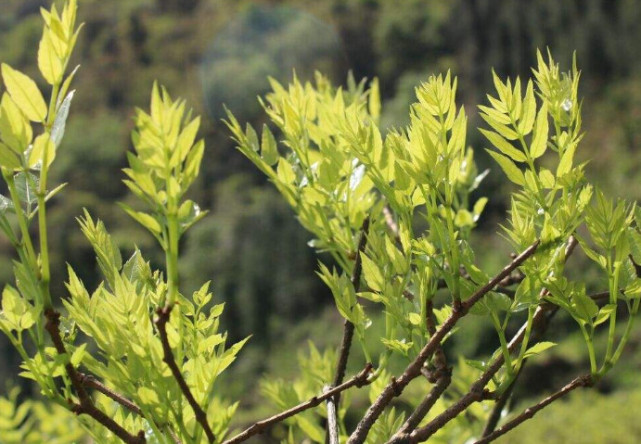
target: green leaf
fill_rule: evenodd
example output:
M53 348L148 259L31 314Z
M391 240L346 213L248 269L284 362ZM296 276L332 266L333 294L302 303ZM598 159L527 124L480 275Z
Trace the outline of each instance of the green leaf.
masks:
M363 273L364 278L368 286L372 289L378 291L382 291L384 287L384 279L377 264L373 261L365 254L361 253L361 257Z
M598 307L594 301L582 291L572 293L572 301L580 318L585 321L590 323L592 322L592 318L596 316L599 310Z
M555 178L553 174L552 174L550 170L543 168L542 167L539 173L539 178L541 182L544 187L549 189L554 188L555 184Z
M20 168L21 164L20 160L17 156L13 150L12 150L6 145L0 142L0 166L12 170Z
M547 105L543 104L538 112L532 140L530 147L530 156L535 159L543 155L547 148L548 132L549 128L548 122Z
M37 194L36 194L39 184L39 178L35 174L20 172L15 175L14 179L17 193L19 197L20 201L30 206L35 204L37 200Z
M71 102L73 99L76 90L72 90L65 98L58 109L51 131L51 138L57 148L61 142L64 135L66 125L66 121L69 113Z
M16 104L22 111L26 115L29 120L37 122L44 122L47 114L47 106L41 93L34 81L24 74L12 68L6 64L1 65L2 74L7 91Z
M517 149L510 143L500 135L495 132L489 131L482 129L478 130L500 151L514 160L518 162L525 162L527 159L526 155L521 151Z
M278 159L277 174L278 178L285 184L289 185L295 181L296 177L293 169L291 165L288 161L281 157Z
M577 145L576 143L571 143L562 156L557 168L556 176L558 178L563 176L571 171L573 162L574 155Z
M271 166L277 163L279 159L279 155L276 141L272 133L269 129L267 125L264 125L262 133L261 154L263 159L267 164Z
M28 162L29 168L35 168L38 164L42 165L42 161L46 159L47 166L51 165L55 157L55 146L48 133L43 133L36 138L33 144L33 147L29 155Z
M157 236L161 234L162 228L159 222L152 216L146 213L133 210L133 209L121 203L120 206L135 220L150 231Z
M523 357L524 359L541 353L544 351L557 345L555 342L542 341L529 348L525 353Z
M408 342L404 340L400 340L392 339L392 340L385 338L381 338L382 343L391 350L396 351L403 355L403 356L407 356L409 351L413 345L413 342Z
M524 175L522 171L508 158L496 152L490 150L486 150L494 159L499 165L507 176L509 180L518 185L524 185L525 181Z
M516 140L520 137L516 132L504 124L499 122L496 118L487 114L481 113L480 116L499 134L503 137L509 140Z
M528 83L526 91L525 98L523 102L522 115L520 121L518 125L518 129L522 136L528 135L531 131L535 120L536 112L536 103L533 88L533 84L531 80Z
M612 314L617 308L617 304L607 304L600 309L596 318L594 321L593 326L597 326L605 322L609 319Z
M25 151L32 140L33 132L30 122L8 94L4 93L0 103L0 135L2 139L16 154L20 155Z
M484 197L480 197L475 203L473 207L474 222L477 222L481 215L488 201L488 198Z
M422 323L422 322L420 314L416 313L411 313L408 315L408 319L411 324L416 326L420 326Z
M147 387L140 387L137 391L137 395L143 404L150 405L158 404L160 402L158 397L155 391Z
M39 69L47 83L51 85L58 84L62 80L63 72L63 64L56 52L53 46L52 39L50 31L45 28L39 45L38 54L38 65Z
M78 367L82 361L82 360L86 353L85 350L87 346L86 342L75 349L70 359L70 363L75 367Z

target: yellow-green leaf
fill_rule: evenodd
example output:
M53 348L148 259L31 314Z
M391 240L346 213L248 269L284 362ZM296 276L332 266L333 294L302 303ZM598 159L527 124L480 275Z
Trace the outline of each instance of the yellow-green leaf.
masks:
M277 148L277 144L275 139L272 133L266 125L264 125L262 133L261 152L262 158L268 165L272 166L277 162L279 158L279 154Z
M279 158L278 162L277 171L277 175L279 179L284 183L289 185L295 181L296 177L295 173L290 163L283 158Z
M536 118L536 122L533 136L530 148L530 154L533 159L535 159L543 155L547 149L548 131L548 124L547 105L543 104L539 111Z
M367 255L361 253L362 266L364 278L368 286L373 290L382 291L384 286L384 278L375 262L370 259Z
M20 168L20 161L15 153L6 145L0 142L0 166L6 168L11 169L15 169Z
M30 78L19 71L15 70L6 64L2 64L1 69L3 78L7 91L16 104L22 111L30 121L43 122L47 114L47 107L43 97L35 82Z
M370 85L368 105L370 115L376 122L380 116L381 107L381 103L378 78L374 78Z
M524 174L509 158L491 150L487 150L488 152L494 159L499 165L505 173L509 180L519 185L524 185L525 181Z
M498 133L481 129L480 128L480 132L500 151L514 160L518 162L524 162L528 159L523 152L517 149L510 143L500 135Z
M525 97L523 102L521 118L518 125L518 129L522 136L525 136L531 132L534 122L536 114L536 103L534 94L532 81L529 81L527 87Z
M566 174L570 171L572 167L574 154L576 149L577 145L576 143L571 143L564 153L558 165L556 174L557 178L562 176Z
M39 45L38 54L38 67L44 78L51 86L58 83L62 80L63 70L63 63L58 57L55 51L51 40L50 31L45 29Z
M48 167L53 161L55 157L55 146L48 133L43 133L36 138L33 144L33 148L29 156L28 163L30 168L35 166L38 162L47 160L45 161Z

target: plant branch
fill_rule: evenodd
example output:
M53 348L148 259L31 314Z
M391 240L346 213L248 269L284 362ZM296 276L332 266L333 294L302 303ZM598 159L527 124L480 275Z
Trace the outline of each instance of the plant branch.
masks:
M299 413L317 406L322 402L329 399L342 392L354 386L361 387L370 383L368 377L372 369L372 364L368 363L362 371L347 381L326 391L322 394L280 413L255 423L239 434L223 442L223 444L233 444L242 442L257 434L262 433L271 426Z
M93 376L78 372L79 379L82 385L86 387L91 388L101 393L131 411L139 415L144 417L142 410L130 400L118 393L114 391L99 381Z
M434 369L427 372L427 377L430 382L434 384L430 391L408 418L395 435L405 434L414 430L428 413L445 391L451 382L452 369L447 366L447 360L441 343L434 352ZM436 333L436 321L433 310L433 302L430 300L426 302L426 323L427 329L431 336ZM394 436L390 441L394 442Z
M338 425L337 416L336 405L333 398L329 397L327 400L327 438L328 444L339 444L338 431ZM326 391L332 387L327 386L323 389Z
M425 426L411 433L399 437L398 443L414 442L426 440L438 430L465 410L472 404L487 398L487 391L485 388L488 383L504 364L504 354L499 354L495 359L471 386L469 391L464 395L455 403L449 407ZM520 344L524 337L527 325L526 327L525 323L513 338L508 345L508 349L512 351ZM539 306L533 317L532 321L534 325L545 320L546 309Z
M173 305L169 305L156 310L157 316L154 322L157 326L163 350L163 360L169 367L183 394L194 412L196 419L203 429L210 443L215 442L215 436L207 421L207 415L195 399L184 378L175 360L173 352L169 343L166 328Z
M447 335L461 318L465 316L474 305L528 258L534 254L541 242L537 240L519 255L491 280L476 291L465 301L454 305L452 313L444 322L419 353L415 359L408 365L402 375L398 378L394 378L383 390L377 399L370 407L349 439L347 444L360 444L364 442L369 431L384 409L394 397L399 396L407 385L421 373L422 366L432 355Z
M137 435L133 435L107 415L96 407L84 386L80 375L68 360L64 366L67 374L76 392L79 399L79 403L69 400L71 406L71 410L77 415L86 414L94 419L112 432L125 443L130 444L142 444L146 442L144 431L140 430ZM61 314L52 309L45 309L45 316L47 320L45 328L50 335L55 348L59 355L65 355L67 352L61 337L59 327Z
M573 380L561 389L534 405L526 409L520 414L510 421L492 433L478 440L475 444L485 444L490 442L505 434L527 420L532 418L535 414L553 402L563 397L577 388L582 387L588 387L593 385L594 381L590 374L586 374L578 377Z
M127 398L111 389L98 380L92 375L85 374L81 372L78 372L82 384L86 387L91 388L103 394L132 412L137 414L144 418L145 418L144 412L137 405ZM157 427L166 429L172 439L176 444L180 444L181 442L169 425L162 426L156 422Z
M400 239L400 232L398 224L395 220L391 210L388 204L383 206L383 213L386 224L398 242Z
M518 369L514 378L507 388L500 394L495 404L483 430L482 437L490 435L496 428L501 418L503 411L511 396L514 388L528 360L524 359ZM552 317L558 312L558 306L551 306L548 311L550 312L545 322L540 321L536 321L532 339L534 342L538 342L542 337L546 330ZM570 236L565 251L565 262L572 255L578 243L577 239L573 236ZM597 303L601 302L603 298L609 299L609 292L604 292L591 295L590 297ZM541 298L547 294L547 290L543 289L540 294ZM538 315L545 316L545 311Z
M335 387L340 385L344 379L354 331L354 325L346 319L344 323L343 335L333 385ZM357 293L359 291L362 269L362 264L361 253L365 250L367 243L367 235L369 230L370 220L367 216L362 225L351 278L352 285ZM340 397L338 392L334 399L335 406L338 408Z

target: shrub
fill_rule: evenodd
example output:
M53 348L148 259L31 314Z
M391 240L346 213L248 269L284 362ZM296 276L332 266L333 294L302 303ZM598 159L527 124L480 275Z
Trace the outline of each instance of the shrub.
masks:
M552 58L539 55L533 79L501 79L494 74L496 93L479 112L489 127L480 130L490 143L489 153L516 187L503 231L516 254L500 272L490 273L481 268L469 241L488 199L475 192L488 172L477 172L473 150L466 146L466 113L456 105L456 78L435 75L417 89L408 127L382 134L378 126L380 103L377 81L336 89L319 73L314 84L295 81L287 88L272 80L272 90L261 103L275 130L265 125L259 135L249 124L244 129L229 111L227 123L240 149L274 184L294 210L301 224L315 236L311 246L332 256L335 265L320 264L319 275L331 291L344 322L343 340L337 353L313 346L300 357L300 378L293 382L265 380L262 392L282 411L227 438L231 418L239 405L219 398L216 379L232 364L246 340L230 345L219 325L224 306L213 304L208 282L188 297L179 291L179 242L184 233L207 213L185 195L198 174L205 143L196 139L200 120L158 85L153 86L149 112L137 110L125 183L140 201L140 208L120 206L155 237L165 253L166 271L153 270L138 249L125 261L102 222L85 212L77 221L95 252L104 280L91 294L70 266L62 312L50 292L46 202L62 189L49 190L48 172L61 144L74 92L69 89L77 70L64 74L77 37L75 0L69 0L60 14L55 7L42 13L45 25L38 52L38 66L51 91L48 105L33 79L3 63L1 71L6 90L0 102L0 167L10 195L1 199L0 227L16 250L15 285L3 289L0 327L23 358L22 376L34 380L52 404L75 414L82 428L98 442L242 442L282 421L289 427L286 443L306 437L315 442L375 442L462 441L491 442L576 388L595 385L620 360L641 300L641 284L637 265L641 260L641 214L633 204L609 199L585 179L584 164L575 165L574 156L582 136L577 67L563 74ZM548 320L560 311L571 315L584 338L591 369L497 428L501 413L526 362L556 344L542 340ZM486 362L447 356L447 339L456 334L458 322L473 315L495 326L500 346ZM568 278L566 262L577 247L600 267L606 291L588 295L584 281ZM28 414L29 404L15 408L15 396L1 401L9 406L8 425L19 438L27 416L45 425L46 415ZM354 338L365 358L361 370L345 378ZM595 331L607 330L607 347L601 355L594 350ZM368 385L368 403L352 402L351 394ZM510 338L509 325L517 321L523 326ZM28 228L37 223L38 237ZM623 318L624 334L616 336Z

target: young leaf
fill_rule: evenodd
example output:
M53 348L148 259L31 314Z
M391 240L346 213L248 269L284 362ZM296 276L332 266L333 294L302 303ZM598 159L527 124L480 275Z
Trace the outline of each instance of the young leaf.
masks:
M517 149L510 143L500 135L496 132L480 129L480 132L500 151L511 158L515 161L520 162L525 162L527 159L526 155L521 151Z
M263 159L267 164L271 166L277 163L279 158L279 155L276 141L272 133L269 129L267 125L264 125L262 133L261 154Z
M50 31L46 27L39 45L38 54L38 67L44 78L50 85L58 84L62 80L63 72L63 63L57 55L52 43Z
M65 98L61 104L59 108L51 130L51 138L54 143L56 147L58 147L64 135L66 123L67 118L69 113L71 102L74 96L75 90L72 90Z
M525 179L523 172L508 158L496 152L490 150L486 150L490 154L503 170L509 180L518 185L524 185Z
M47 107L42 94L33 80L19 71L15 70L8 65L3 63L1 66L2 75L7 91L18 107L19 107L29 120L37 122L44 122L47 114Z
M525 353L523 357L524 359L541 353L544 351L557 345L556 343L546 341L542 341L529 348Z
M535 159L541 156L545 153L547 147L548 133L548 124L547 105L543 104L540 109L537 116L532 140L530 148L530 156Z
M534 94L532 81L530 80L528 83L522 109L522 115L520 121L518 125L518 129L522 136L528 135L531 131L535 120L536 112L536 103Z

